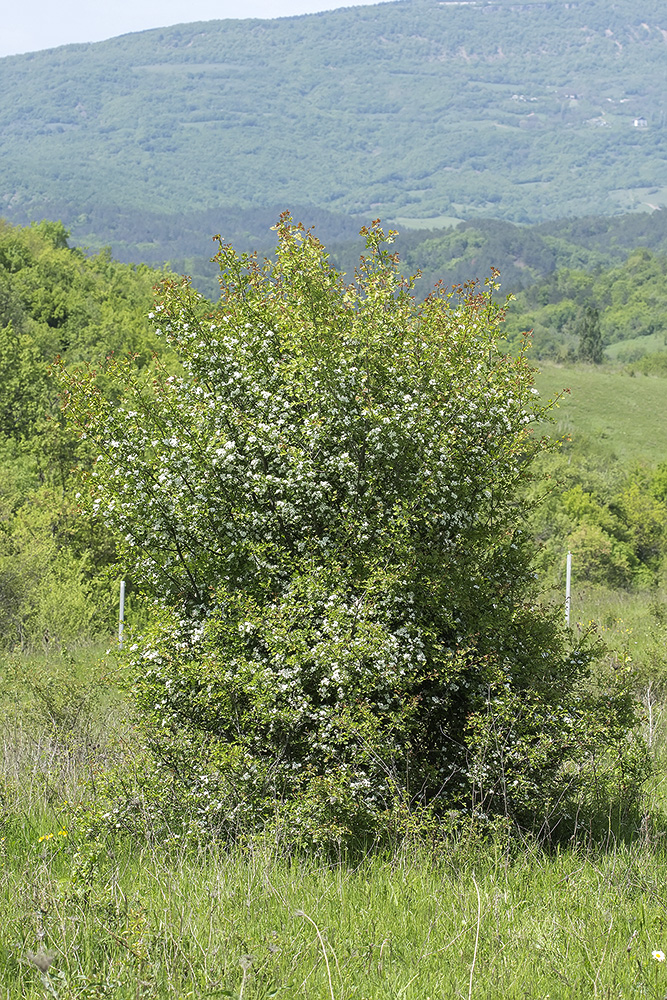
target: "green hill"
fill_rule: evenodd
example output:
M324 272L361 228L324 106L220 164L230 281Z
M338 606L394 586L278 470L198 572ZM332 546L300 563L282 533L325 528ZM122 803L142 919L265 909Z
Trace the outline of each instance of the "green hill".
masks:
M537 384L543 397L552 398L561 394L550 433L559 436L573 436L579 446L584 443L607 462L628 465L639 462L655 465L667 462L667 421L663 418L667 410L667 378L633 377L619 371L612 372L587 365L565 366L541 361Z
M507 0L442 3L437 0L402 0L392 3L275 20L210 21L127 35L102 43L71 46L0 60L0 212L16 223L42 217L63 219L78 244L111 244L124 259L164 260L208 253L207 236L218 231L236 239L263 233L282 207L305 206L303 221L315 221L305 210L325 207L333 228L346 229L345 217L396 219L401 228L440 224L442 219L490 216L520 223L659 206L667 201L664 65L667 16L659 0L512 3Z
M580 268L562 268L520 292L507 318L506 335L510 345L518 345L525 331L531 331L537 358L571 361L578 357L583 317L587 307L597 311L602 341L607 359L622 363L635 362L646 356L657 357L665 352L667 345L667 295L665 291L667 274L667 254L654 254L639 246L619 265L591 270Z

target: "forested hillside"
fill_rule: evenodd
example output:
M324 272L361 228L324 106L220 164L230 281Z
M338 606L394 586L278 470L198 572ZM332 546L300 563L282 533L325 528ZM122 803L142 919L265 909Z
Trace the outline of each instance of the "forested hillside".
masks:
M444 230L401 230L397 243L408 267L422 271L424 285L428 287L440 279L450 284L487 276L492 266L500 271L504 289L517 292L563 268L575 268L593 271L624 262L631 252L641 247L660 253L667 253L667 211L657 210L653 212L630 213L614 216L586 216L530 225L520 225L492 218L472 220Z
M500 271L504 291L516 293L564 268L592 272L622 264L634 250L642 248L660 254L667 254L667 209L650 212L638 212L612 216L587 216L531 225L524 225L491 218L482 218L439 229L399 227L396 247L408 271L421 272L416 293L424 297L439 280L449 286L473 279L484 279L493 267ZM202 234L209 232L214 219L194 214L183 221L185 227L178 237L190 255L171 260L174 271L192 275L196 286L211 299L217 298L219 291L215 262L211 260L208 240L202 240ZM308 207L300 207L292 213L315 230L325 242L337 267L352 275L358 262L358 222L351 218ZM240 249L253 249L263 256L272 253L272 226L277 213L258 210L229 212L230 230L224 233Z
M127 259L160 260L207 254L206 232L236 239L257 232L257 209L268 208L272 219L284 207L319 206L339 215L436 225L448 219L488 216L526 223L591 212L604 214L663 205L667 188L665 145L665 60L667 29L664 5L654 0L513 3L502 0L452 4L429 0L399 0L393 3L276 20L213 21L139 33L92 45L76 45L0 60L0 210L12 221L27 222L40 217L62 218L78 244L107 245ZM201 249L182 238L185 230L202 237Z
M596 360L611 359L624 362L641 362L640 370L667 374L667 296L665 292L665 280L667 276L667 256L653 254L639 247L619 266L591 271L580 268L563 268L519 293L506 327L509 343L519 345L523 331L531 330L537 358L571 360L581 359L580 348L586 309L592 309L599 320L600 346L605 349Z

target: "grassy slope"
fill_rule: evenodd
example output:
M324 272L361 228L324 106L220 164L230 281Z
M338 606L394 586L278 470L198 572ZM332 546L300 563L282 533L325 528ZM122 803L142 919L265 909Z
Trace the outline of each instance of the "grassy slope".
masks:
M667 460L667 379L641 376L631 377L619 370L585 365L560 365L541 361L537 384L544 399L563 393L554 412L555 423L547 428L549 435L572 436L576 448L577 440L589 452L610 465L630 466L635 462L654 466ZM638 684L643 688L650 682L663 692L666 688L667 664L664 639L663 614L667 607L667 592L663 586L651 591L613 589L577 579L576 560L573 567L571 616L573 623L597 622L604 642L612 650L630 655L637 671ZM544 596L557 603L562 602L565 585L565 553L563 553L562 576L559 587Z
M609 461L659 463L667 460L667 379L642 376L632 377L622 372L594 366L563 366L542 362L537 380L537 385L543 397L550 398L569 389L559 400L551 433L562 435L576 434L600 445L601 450L608 452Z

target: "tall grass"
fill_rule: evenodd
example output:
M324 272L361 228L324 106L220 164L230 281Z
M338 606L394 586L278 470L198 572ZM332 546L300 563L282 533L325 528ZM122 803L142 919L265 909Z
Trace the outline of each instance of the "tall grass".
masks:
M43 997L45 976L33 963L41 954L53 960L47 976L57 996L170 997L226 996L312 998L547 997L663 996L667 988L667 971L651 954L667 948L665 921L666 860L662 851L616 846L604 854L569 852L548 856L529 846L514 851L459 840L436 854L415 846L390 858L372 856L355 866L278 858L268 845L246 853L209 849L194 856L158 848L132 850L130 845L109 845L83 856L64 847L65 836L39 841L34 830L19 840L10 835L14 860L2 873L1 983L6 997Z
M0 737L2 749L0 859L0 998L167 998L234 997L246 1000L275 997L297 1000L439 1000L447 998L667 997L667 964L658 959L667 949L667 852L653 815L664 797L665 719L662 701L655 702L650 727L657 772L646 806L646 817L630 847L610 840L605 849L574 847L548 854L533 843L500 836L486 841L472 825L454 837L407 842L392 852L330 863L302 856L286 857L269 842L235 850L217 844L197 848L174 837L151 845L120 836L87 836L76 820L78 808L95 806L97 774L128 733L116 694L109 699L99 680L109 675L105 659L52 665L75 685L94 685L100 692L71 720L5 687Z

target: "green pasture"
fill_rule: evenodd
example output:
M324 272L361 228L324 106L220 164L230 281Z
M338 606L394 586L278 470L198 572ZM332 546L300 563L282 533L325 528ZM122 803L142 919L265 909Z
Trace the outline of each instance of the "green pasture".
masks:
M667 460L667 380L646 376L631 376L627 372L592 366L572 366L541 362L536 384L543 399L558 399L553 413L554 421L549 433L561 437L576 435L578 441L584 441L608 453L610 462L642 462L657 464Z
M439 215L426 218L410 217L399 216L394 220L395 224L404 229L424 230L447 229L458 226L462 219L456 216L450 215Z
M637 360L647 354L663 352L667 345L667 339L664 331L644 336L632 337L605 346L605 356L612 360L630 362Z

